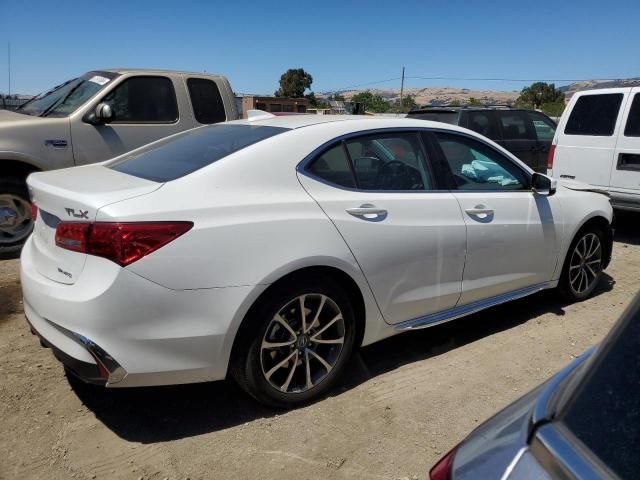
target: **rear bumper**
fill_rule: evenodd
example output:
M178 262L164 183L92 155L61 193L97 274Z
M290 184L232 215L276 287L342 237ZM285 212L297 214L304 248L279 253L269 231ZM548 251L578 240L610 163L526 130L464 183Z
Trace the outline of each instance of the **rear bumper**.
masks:
M55 358L63 364L69 372L79 379L86 383L105 386L107 382L106 378L101 377L99 369L96 363L92 363L76 359L57 347L48 340L35 329L25 314L25 318L30 328L31 333L38 337L43 347L51 349Z
M73 285L54 282L39 273L34 262L33 241L29 239L23 249L21 259L21 278L25 313L32 327L59 359L81 378L92 383L98 378L105 378L104 384L109 387L130 387L190 383L222 379L226 377L228 362L236 330L253 300L267 286L239 287L193 290L174 290L163 287L102 258L88 256L82 273Z

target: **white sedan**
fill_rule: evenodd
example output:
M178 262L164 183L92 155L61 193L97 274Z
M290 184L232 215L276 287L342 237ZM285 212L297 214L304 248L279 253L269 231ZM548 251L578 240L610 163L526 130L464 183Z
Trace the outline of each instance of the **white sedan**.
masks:
M346 368L352 350L400 332L431 326L507 301L556 287L571 300L582 300L592 293L610 259L612 210L608 198L585 185L562 186L544 175L536 174L503 148L471 131L454 126L420 120L317 116L265 116L206 127L169 137L105 163L30 175L28 182L34 203L35 230L22 251L21 270L25 314L32 329L66 366L68 371L89 382L118 387L187 383L224 379L229 374L256 399L271 405L290 406L306 402L326 392Z

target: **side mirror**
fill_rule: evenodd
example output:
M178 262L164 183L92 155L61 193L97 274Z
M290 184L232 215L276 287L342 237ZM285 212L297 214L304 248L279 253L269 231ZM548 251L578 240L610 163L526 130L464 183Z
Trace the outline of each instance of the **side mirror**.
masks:
M93 112L91 112L85 117L85 121L94 125L100 125L110 123L114 118L114 114L113 109L110 104L104 103L99 103L95 108Z
M547 176L543 174L538 173L534 173L532 177L532 190L539 195L550 196L556 193L557 184L556 180Z

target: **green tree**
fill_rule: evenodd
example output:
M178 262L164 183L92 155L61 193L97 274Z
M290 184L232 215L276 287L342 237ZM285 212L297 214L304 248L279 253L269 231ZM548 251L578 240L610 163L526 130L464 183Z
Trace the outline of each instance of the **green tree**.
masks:
M482 105L482 102L478 99L474 97L470 97L468 101L468 105L474 105L472 106Z
M300 98L304 96L305 90L310 88L313 81L312 76L301 68L296 69L289 69L282 75L279 82L280 88L273 94L277 97L287 97Z
M351 101L354 103L360 103L364 104L365 111L376 113L383 113L388 112L391 108L391 104L379 95L375 95L368 90L367 91L358 93L352 97Z
M462 106L462 104L460 100L458 99L454 99L447 104L450 106Z
M540 108L542 104L553 103L564 103L564 93L556 89L553 83L549 84L544 82L536 82L531 85L522 89L520 95L516 101L516 105L536 109Z
M565 104L564 100L560 102L554 102L544 103L540 106L540 110L547 115L551 117L560 117L565 109Z
M419 106L415 100L415 96L408 94L410 95L403 96L402 105L400 105L400 101L399 99L394 102L393 107L394 110L405 113L411 111Z

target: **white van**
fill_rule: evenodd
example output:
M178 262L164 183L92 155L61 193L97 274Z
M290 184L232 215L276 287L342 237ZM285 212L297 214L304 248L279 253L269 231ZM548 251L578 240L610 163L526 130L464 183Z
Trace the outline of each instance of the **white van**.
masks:
M614 208L640 211L640 87L627 87L584 91L578 92L572 97L559 122L548 156L548 174L558 179L576 180L605 188L611 195L611 202Z

